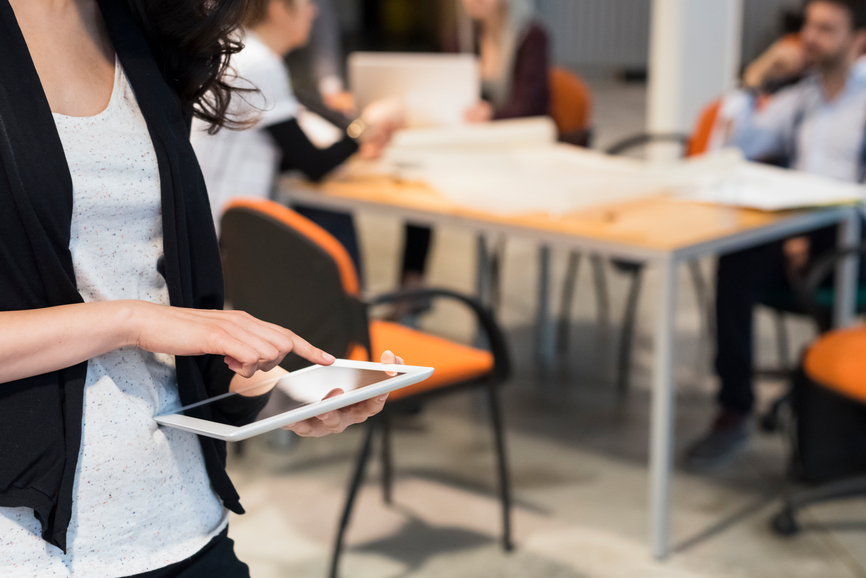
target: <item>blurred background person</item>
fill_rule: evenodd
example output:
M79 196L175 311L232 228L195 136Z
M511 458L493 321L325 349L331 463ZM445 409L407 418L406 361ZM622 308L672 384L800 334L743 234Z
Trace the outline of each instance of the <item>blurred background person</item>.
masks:
M550 102L549 75L550 60L548 34L536 17L531 0L460 0L460 6L457 30L445 47L446 51L478 54L482 84L482 100L465 112L466 121L475 123L506 119L548 115ZM432 235L430 228L407 225L402 265L401 283L406 289L422 286ZM425 307L424 303L402 305L393 316L400 317Z
M729 138L751 160L767 162L823 176L851 182L863 182L866 175L866 61L860 58L866 48L866 0L810 0L806 7L806 19L798 43L784 37L748 67L743 78L747 89L741 93ZM717 347L716 370L720 378L719 412L708 434L696 442L687 452L687 463L693 470L706 470L722 466L744 448L750 436L749 418L755 402L753 386L753 309L763 295L776 291L789 291L815 257L836 245L836 227L720 257L717 278ZM768 87L802 75L804 79L776 93L768 103L761 100Z
M536 18L531 0L461 0L463 11L454 43L448 50L478 54L482 84L482 100L465 114L470 123L501 119L548 115L550 101L549 84L549 41L547 32Z
M358 151L367 159L378 156L399 124L399 110L374 104L362 117L341 127L341 138L326 148L319 148L311 141L298 122L300 106L293 92L289 72L283 58L294 49L306 45L317 13L316 5L310 0L251 0L244 22L244 49L232 58L231 65L237 76L235 85L249 90L232 112L238 117L250 119L249 126L210 135L202 124L194 124L192 140L206 180L216 227L226 203L236 196L271 198L279 172L298 170L312 180L319 180ZM318 224L338 239L348 251L360 274L361 258L352 217L345 213L295 205L295 210Z

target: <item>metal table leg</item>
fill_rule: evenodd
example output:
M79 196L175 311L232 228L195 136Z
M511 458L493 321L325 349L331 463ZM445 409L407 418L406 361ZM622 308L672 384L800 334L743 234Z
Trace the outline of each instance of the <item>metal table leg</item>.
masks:
M857 255L853 255L840 261L836 268L836 296L834 304L834 327L841 328L851 325L856 317L856 308L859 259ZM837 243L840 248L854 246L860 243L860 209L852 207L851 213L840 225Z
M555 357L555 349L553 325L550 315L550 273L551 251L550 246L542 246L539 250L539 272L536 323L536 359L541 369L549 368L553 365Z
M650 541L653 554L659 559L665 559L669 553L670 517L670 491L673 461L674 417L674 374L673 342L675 335L675 324L677 281L677 261L671 258L665 258L656 262L659 270L658 294L656 298L656 329L654 339L654 354L652 388L649 497L650 509Z

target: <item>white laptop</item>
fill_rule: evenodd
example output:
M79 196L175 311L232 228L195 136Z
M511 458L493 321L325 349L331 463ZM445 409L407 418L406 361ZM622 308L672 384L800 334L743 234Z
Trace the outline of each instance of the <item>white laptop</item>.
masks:
M348 66L350 88L355 98L358 110L362 110L371 103L384 98L398 97L405 107L407 127L411 128L454 125L464 123L464 112L477 103L481 96L479 69L476 56L469 54L404 53L383 53L355 52L349 56Z

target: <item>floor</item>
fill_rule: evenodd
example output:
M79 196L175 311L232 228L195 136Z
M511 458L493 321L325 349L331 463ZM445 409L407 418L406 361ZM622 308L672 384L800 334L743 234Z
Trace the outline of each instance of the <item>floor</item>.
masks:
M794 489L785 478L788 447L783 436L756 434L748 450L716 475L694 476L677 467L675 478L674 554L664 564L651 559L647 544L647 444L651 347L653 272L649 271L641 301L630 394L621 400L613 387L614 352L627 283L615 270L606 269L611 306L608 318L598 316L590 269L581 270L574 304L569 351L555 367L540 368L533 362L536 247L517 238L507 241L500 320L507 329L516 363L516 374L503 392L515 497L515 551L505 554L498 543L500 528L491 439L483 402L468 393L426 405L420 414L402 417L395 428L396 485L394 506L383 505L376 459L356 506L341 567L342 576L356 578L697 578L726 577L833 578L866 577L866 499L810 508L800 518L806 531L791 540L773 536L768 525L784 493ZM232 517L231 533L254 578L324 578L352 463L364 430L356 426L338 437L298 440L288 436L263 436L248 442L244 456L231 456L229 468L248 514ZM706 427L713 414L714 379L711 370L711 344L686 271L681 272L677 353L677 444L679 452ZM592 82L596 101L596 144L602 148L642 127L644 87L600 79ZM371 293L394 287L402 224L374 214L360 214L358 218ZM437 229L429 274L429 284L472 292L475 239L470 231ZM457 307L438 305L422 322L426 329L463 341L472 340L472 320ZM762 311L757 325L760 364L776 365L775 339L768 314ZM787 324L797 349L813 336L809 324L792 318ZM784 391L785 383L763 379L758 385L762 406ZM554 249L554 288L561 286L567 253ZM701 263L709 279L714 263ZM554 290L554 307L561 295Z

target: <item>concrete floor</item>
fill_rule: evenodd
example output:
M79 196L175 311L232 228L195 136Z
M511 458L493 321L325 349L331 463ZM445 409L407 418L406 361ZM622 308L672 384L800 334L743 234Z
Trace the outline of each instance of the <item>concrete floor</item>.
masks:
M396 476L394 507L383 505L376 460L356 506L341 576L355 578L629 578L636 577L693 578L726 577L833 578L866 577L866 500L854 500L807 509L800 518L806 530L794 539L778 539L767 527L784 494L795 488L785 479L788 446L782 435L756 435L748 450L724 471L708 476L694 476L677 467L674 490L674 554L665 564L652 560L647 545L647 451L652 314L653 271L647 275L639 317L630 395L619 401L613 385L615 343L626 290L626 280L613 270L607 270L612 319L598 319L589 268L581 269L574 309L569 355L553 368L536 368L532 356L537 246L512 238L506 249L500 318L508 332L516 362L516 375L504 390L508 441L516 503L514 511L516 551L504 554L497 541L500 529L491 439L482 404L469 393L428 404L419 415L402 417L394 432ZM248 514L231 519L231 533L254 578L324 578L349 474L363 429L356 427L337 437L300 441L287 448L274 447L264 436L251 441L244 456L230 458L229 468ZM711 346L686 271L681 272L677 358L678 397L677 444L679 452L706 427L714 412ZM642 127L643 87L596 80L596 144L602 147ZM358 214L370 293L394 287L401 240L401 223L372 214ZM470 231L437 229L429 274L430 285L473 291L474 237ZM427 329L465 342L472 338L472 320L457 307L441 305L422 321ZM767 313L761 313L758 326L760 364L776 365L775 341ZM793 319L788 324L797 349L813 336L809 324ZM763 405L783 391L786 384L765 379L757 385ZM554 250L554 288L561 286L567 252ZM710 278L713 263L702 263ZM561 296L554 290L554 307Z

